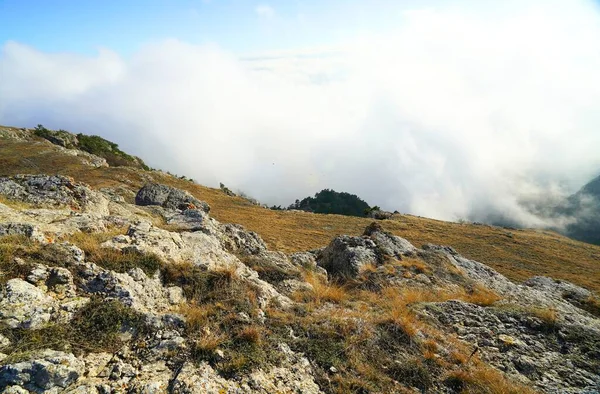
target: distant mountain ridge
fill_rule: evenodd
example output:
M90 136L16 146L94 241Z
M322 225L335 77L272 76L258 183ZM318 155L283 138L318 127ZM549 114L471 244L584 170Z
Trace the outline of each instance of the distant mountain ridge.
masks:
M572 216L577 220L566 227L564 234L572 238L581 241L600 245L600 175L582 187L579 191L568 198L565 206L558 210Z

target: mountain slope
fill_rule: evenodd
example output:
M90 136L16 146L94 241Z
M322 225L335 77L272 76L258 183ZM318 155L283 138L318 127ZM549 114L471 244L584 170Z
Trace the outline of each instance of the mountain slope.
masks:
M419 248L389 230L415 237L453 241L491 260L521 258L522 265L508 264L503 268L516 277L543 269L543 260L593 272L593 257L586 266L570 255L598 250L554 234L445 223L402 215L385 222L300 212L275 212L181 178L141 168L108 166L103 157L50 144L26 130L0 128L0 245L0 390L7 393L118 392L145 393L470 393L591 393L600 389L600 299L589 290L571 283L537 275L517 284L486 265L466 257L451 247L428 244ZM240 225L214 219L234 217L257 228L269 241ZM578 282L595 280L578 275Z
M201 200L207 201L212 207L212 214L218 221L241 224L262 236L270 247L287 252L303 251L325 246L335 236L341 234L358 235L370 223L371 219L332 215L319 215L302 212L274 211L259 207L240 197L230 197L218 189L209 188L180 179L158 171L150 172L128 167L93 167L86 163L86 157L75 156L60 147L39 139L31 141L31 133L24 132L17 128L0 127L0 175L15 175L21 173L40 173L52 168L52 173L68 175L95 188L112 187L125 188L133 192L150 180L174 186L188 191ZM386 229L418 245L429 243L451 245L463 255L489 265L513 280L521 281L536 275L548 275L573 282L600 293L600 247L572 240L551 231L529 230L510 230L493 226L453 223L406 215L397 215L385 222ZM2 139L3 134L12 138Z
M558 211L572 216L577 220L566 227L565 234L570 237L581 241L600 245L600 176L586 184L580 191L569 197L565 205Z

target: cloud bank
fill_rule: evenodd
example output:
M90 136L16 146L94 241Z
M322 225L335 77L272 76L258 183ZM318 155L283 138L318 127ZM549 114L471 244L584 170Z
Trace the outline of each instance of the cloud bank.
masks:
M32 127L39 122L48 127L100 135L118 143L124 150L143 157L150 165L188 176L213 187L222 182L234 189L240 189L266 203L285 205L325 188L355 193L374 206L442 219L502 220L524 226L543 226L549 223L539 212L539 205L552 202L575 190L600 172L600 110L600 12L592 1L505 2L503 9L429 9L404 12L398 28L383 35L359 35L339 47L239 56L214 45L196 46L173 40L151 43L126 60L106 48L93 57L59 53L45 53L16 42L5 43L0 54L0 124Z

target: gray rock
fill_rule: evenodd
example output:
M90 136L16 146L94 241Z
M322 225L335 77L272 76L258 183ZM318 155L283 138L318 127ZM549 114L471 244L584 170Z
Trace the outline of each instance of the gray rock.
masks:
M0 321L12 328L39 328L49 321L55 306L54 300L46 294L39 288L21 279L11 279L7 283L0 296Z
M368 213L368 217L378 220L385 220L390 219L393 215L393 213L387 211L379 210L372 210Z
M199 209L207 213L210 211L210 207L207 203L197 199L187 192L182 190L165 185L153 183L148 183L139 190L135 198L136 204L141 206L152 205L158 205L168 209L177 209L181 210L192 209Z
M69 207L76 210L91 211L104 214L108 214L107 206L108 202L100 193L93 191L88 187L82 184L76 182L71 178L63 176L33 175L19 175L12 177L0 177L0 194L7 196L9 198L36 205L57 206Z
M588 290L563 280L557 280L550 278L541 276L537 276L529 279L523 283L525 286L536 289L573 303L578 304L587 300L592 297L592 293Z
M0 223L0 236L7 236L12 235L23 236L32 240L43 243L47 242L46 238L43 233L38 227L31 224L25 223Z
M267 250L267 246L260 236L257 233L245 230L243 226L235 224L221 224L221 230L224 235L221 239L224 247L229 251L236 254L245 255L255 255Z
M316 258L314 254L309 252L298 252L290 255L289 257L292 263L297 266L311 270L317 269L317 263Z
M98 294L116 299L135 310L142 313L164 313L173 309L177 305L184 301L183 293L180 288L170 287L164 287L159 277L150 278L139 268L134 268L127 273L118 273L98 267L89 262L82 271L82 279L81 288L92 294Z
M331 276L346 277L356 277L360 271L362 267L368 264L379 265L385 261L385 257L388 256L399 258L403 256L411 256L418 252L416 248L406 240L384 231L378 223L374 222L366 228L363 237L338 236L324 249L320 252L317 259L318 265L326 270Z
M368 264L378 265L382 260L382 256L378 254L375 242L370 239L362 237L354 237L343 235L335 238L321 253L318 260L318 265L326 270L328 274L337 277L356 277L359 273L362 267Z
M65 353L51 350L45 350L36 354L33 359L26 361L13 364L5 365L0 368L0 387L5 387L10 385L14 385L23 387L33 391L47 390L55 388L65 388L78 379L83 374L85 367L84 362L78 359L72 354Z
M375 243L380 254L397 258L401 258L403 256L411 256L415 254L417 250L410 242L400 237L396 236L391 233L384 231L378 223L374 222L365 229L364 236L370 237Z

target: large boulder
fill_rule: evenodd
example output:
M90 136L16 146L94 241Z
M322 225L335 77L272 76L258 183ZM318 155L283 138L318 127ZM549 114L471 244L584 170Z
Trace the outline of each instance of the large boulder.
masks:
M354 237L343 235L335 238L332 241L321 253L318 260L318 264L326 270L332 277L356 277L359 273L362 267L369 264L376 265L382 261L382 256L378 254L376 244L370 239L363 237Z
M198 200L189 193L185 191L162 184L152 183L148 183L139 190L135 198L136 204L141 206L156 205L169 209L173 209L184 210L192 208L193 209L200 209L206 212L210 212L210 206L205 202Z
M323 268L333 277L356 277L365 265L379 265L383 264L387 256L400 259L404 256L409 256L415 254L417 249L406 240L384 231L379 224L373 223L366 228L363 236L359 237L355 237L344 235L334 238L330 244L320 252L317 261L319 266Z
M246 231L243 226L236 224L225 224L221 226L221 230L224 236L221 238L224 248L235 254L242 255L256 255L267 250L267 246L260 236L256 233L251 231Z

